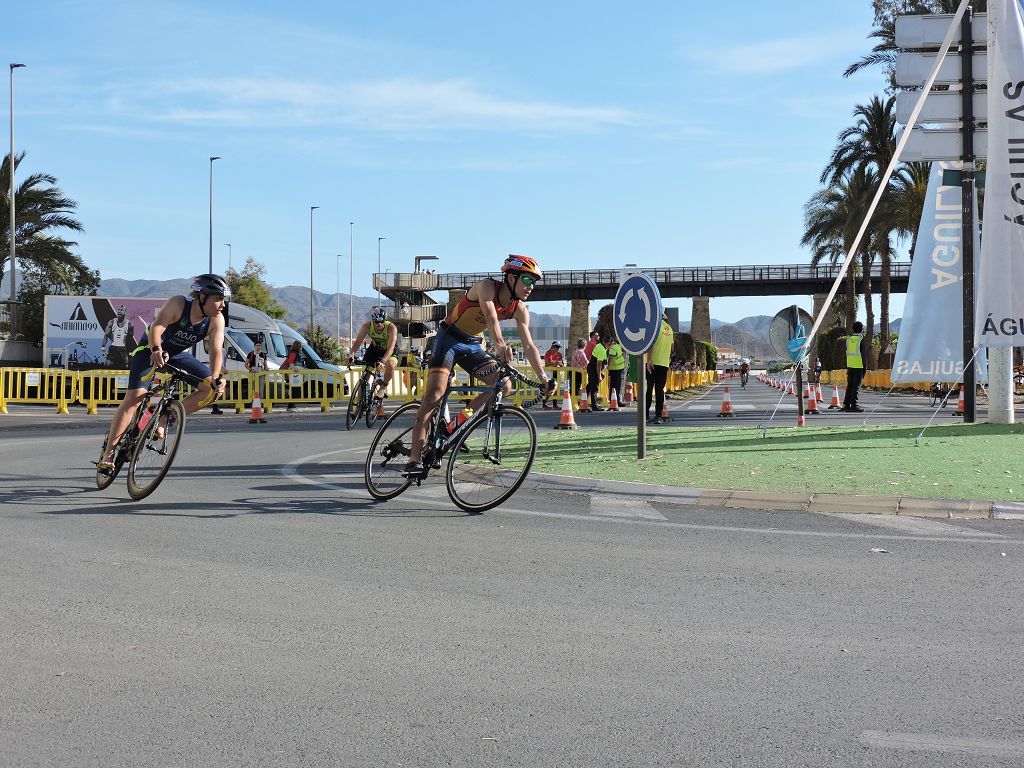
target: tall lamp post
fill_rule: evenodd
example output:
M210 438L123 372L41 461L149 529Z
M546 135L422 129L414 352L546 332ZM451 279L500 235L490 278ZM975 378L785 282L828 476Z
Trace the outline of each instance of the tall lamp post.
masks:
M353 238L353 232L354 222L350 222L350 281L349 324L349 334L350 344L353 337L353 267L354 261Z
M220 156L210 156L209 159L209 261L208 272L212 274L213 266L212 243L213 238L212 234L213 228L213 164L215 160L221 159Z
M312 339L314 328L314 316L313 312L314 300L314 286L313 257L313 212L320 206L310 206L310 322L309 329L310 339Z
M14 123L13 74L15 69L25 67L25 64L12 63L9 65L10 71L10 150L9 161L10 187L9 206L10 228L9 255L10 283L10 301L14 303L16 299L15 252L15 196L14 173Z
M387 238L383 237L378 237L378 269L377 271L379 276L381 270L381 242ZM381 304L381 297L380 282L378 282L378 306L382 305Z
M340 330L340 259L342 258L342 254L336 254L336 333L339 344L341 339Z
M229 250L228 266L228 270L230 273L232 266L232 244L228 243L225 243Z

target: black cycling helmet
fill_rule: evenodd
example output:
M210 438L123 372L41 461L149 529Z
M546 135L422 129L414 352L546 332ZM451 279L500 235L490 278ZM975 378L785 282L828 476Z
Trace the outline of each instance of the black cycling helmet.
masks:
M193 279L191 287L192 297L199 297L201 311L203 315L208 317L205 307L206 302L210 296L218 296L223 298L225 302L225 317L227 316L226 303L231 299L231 290L225 279L217 274L208 273L197 276Z

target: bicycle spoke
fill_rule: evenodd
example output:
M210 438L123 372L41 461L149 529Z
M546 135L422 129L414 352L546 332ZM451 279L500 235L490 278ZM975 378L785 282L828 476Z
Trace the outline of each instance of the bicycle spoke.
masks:
M526 478L536 453L536 431L531 417L519 408L503 406L493 417L484 416L469 425L456 450L452 450L446 477L449 494L458 507L471 512L481 512L498 505L511 496Z

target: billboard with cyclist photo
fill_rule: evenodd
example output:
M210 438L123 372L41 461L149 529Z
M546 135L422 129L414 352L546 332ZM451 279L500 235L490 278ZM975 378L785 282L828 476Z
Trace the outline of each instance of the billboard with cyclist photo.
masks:
M109 297L92 296L49 296L45 297L44 318L44 366L83 370L101 368L116 370L127 370L130 355L153 321L156 311L166 302L166 298Z

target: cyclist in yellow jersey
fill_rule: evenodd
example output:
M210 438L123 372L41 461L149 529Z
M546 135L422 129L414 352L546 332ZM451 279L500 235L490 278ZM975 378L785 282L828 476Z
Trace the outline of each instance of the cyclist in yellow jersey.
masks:
M673 331L667 321L667 313L663 313L661 326L658 337L647 354L646 368L651 377L650 385L647 389L646 395L645 414L648 423L661 423L669 421L662 417L665 403L665 387L669 368L674 337ZM649 416L653 397L655 397L656 412L653 417Z
M404 472L411 476L421 475L424 469L420 459L430 420L444 393L453 368L457 364L474 377L490 385L496 381L500 361L505 363L511 359L511 350L504 338L499 324L501 320L515 319L525 355L536 374L550 392L555 383L544 370L542 357L533 340L529 328L529 313L526 304L535 283L544 276L536 260L527 256L509 255L501 267L502 279L485 278L472 286L441 323L433 345L423 397L413 428L410 455ZM491 396L491 392L481 392L469 405L477 411ZM482 336L483 330L488 330L493 346L490 352L484 350Z
M387 319L385 309L376 305L371 311L371 318L362 324L350 349L350 356L354 356L356 350L360 348L365 338L369 338L370 344L363 357L364 365L376 366L378 373L377 391L373 393L375 397L386 397L386 389L392 378L397 367L398 361L395 351L398 338L397 326Z

